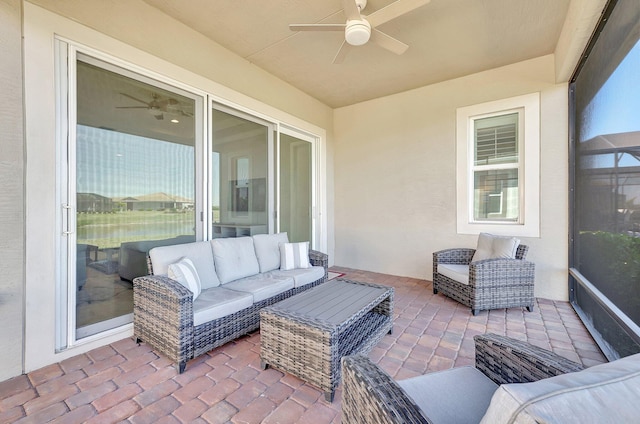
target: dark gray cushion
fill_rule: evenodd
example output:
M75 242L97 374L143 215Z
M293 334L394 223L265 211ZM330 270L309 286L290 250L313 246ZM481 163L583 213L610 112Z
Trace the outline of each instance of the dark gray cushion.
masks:
M422 410L433 423L455 424L460 423L479 423L489 406L492 397L498 386L481 372L473 367L468 366L431 373L397 382Z

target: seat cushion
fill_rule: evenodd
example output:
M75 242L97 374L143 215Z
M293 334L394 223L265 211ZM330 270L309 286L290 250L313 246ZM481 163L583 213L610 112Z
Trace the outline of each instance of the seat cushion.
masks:
M270 272L274 275L293 278L295 287L298 288L321 279L324 275L325 271L324 267L318 266L313 266L310 268L302 269L286 270L288 271L276 270Z
M261 273L263 273L280 268L281 259L280 254L280 243L289 243L288 237L286 232L275 234L262 234L254 235L253 238L255 250Z
M491 402L491 398L498 386L481 372L473 367L467 366L426 374L418 377L397 381L398 385L407 393L433 423L459 424L466 423L472 423L477 424L482 418Z
M259 272L259 266L254 247L253 240L251 237L240 237L236 238L221 238L212 240L211 243L216 271L220 281L223 284L242 278L258 274Z
M249 307L253 305L253 296L249 293L245 293L227 289L220 286L203 290L200 295L194 302L193 306L194 318L194 327L210 321L224 317Z
M265 273L247 277L225 284L225 288L242 292L250 293L253 297L254 303L264 300L286 291L294 287L294 281L292 277L276 276L270 273Z
M616 361L591 367L581 371L549 378L530 383L510 384L501 385L494 395L481 423L509 423L513 422L534 423L540 422L615 423L638 422L640 413L640 353Z
M469 265L447 264L437 264L437 272L453 280L461 283L467 285L469 284Z
M210 243L206 241L174 245L168 246L156 247L150 250L149 254L153 267L153 271L155 275L167 275L169 265L178 261L183 257L187 257L192 261L194 265L200 280L202 289L219 286L220 282L216 272Z

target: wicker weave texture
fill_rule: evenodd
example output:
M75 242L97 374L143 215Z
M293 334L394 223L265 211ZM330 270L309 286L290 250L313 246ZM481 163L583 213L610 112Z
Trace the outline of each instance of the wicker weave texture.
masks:
M150 275L136 278L133 282L134 294L134 337L148 344L174 362L181 373L184 369L187 361L260 328L260 310L265 307L321 284L327 280L328 270L328 256L320 252L310 250L309 259L312 266L322 266L326 269L323 277L307 285L293 289L256 303L249 307L230 315L197 326L193 326L193 294L179 283L164 276ZM153 273L153 265L148 257L148 272Z
M377 297L357 310L350 311L347 319L337 324L328 322L318 317L325 314L332 306L331 301L319 308L312 308L306 313L294 312L281 304L261 310L261 359L263 366L270 365L293 374L323 390L327 400L331 401L335 390L340 381L341 375L340 359L344 356L359 353L367 354L392 328L393 296L393 288L344 280L338 282L346 285L377 288ZM316 294L324 296L329 290L336 295L340 295L341 286L336 282L332 287L325 286L314 290L325 290Z
M471 308L474 314L481 310L517 307L525 307L532 309L535 303L534 294L535 272L535 264L524 259L528 250L528 246L520 244L517 250L515 259L493 259L471 262L475 250L466 248L444 250L433 253L433 289L435 294L439 292ZM438 264L446 264L469 265L469 284L464 284L451 279L437 272Z
M582 370L583 366L559 355L526 342L494 334L486 334L474 336L476 354L475 367L498 384L531 382L558 375Z
M343 377L342 422L348 424L368 424L373 423L396 424L431 423L425 414L390 376L364 356L349 356L342 359ZM476 351L476 367L497 384L529 382L584 369L580 365L556 354L525 342L494 334L486 334L474 336ZM460 407L464 407L464 399L461 400Z

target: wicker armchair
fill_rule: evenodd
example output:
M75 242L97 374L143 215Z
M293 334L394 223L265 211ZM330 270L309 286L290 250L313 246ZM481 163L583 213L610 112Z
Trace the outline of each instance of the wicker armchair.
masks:
M528 246L520 244L517 249L515 259L488 259L472 262L475 250L470 248L459 248L443 250L433 253L433 291L435 295L439 292L471 308L473 315L477 315L480 310L484 310L517 307L525 307L532 312L535 303L534 296L535 264L525 260ZM438 272L438 264L468 265L468 284L454 280Z
M403 388L385 372L364 356L345 356L342 360L343 395L342 402L342 422L347 424L394 423L433 423L434 418L409 397ZM563 357L533 345L506 337L492 334L474 336L476 351L476 368L496 384L530 382L558 375L583 370L582 366ZM452 414L457 414L462 409L468 408L470 400L461 398L451 399ZM433 381L425 381L426 390ZM467 384L467 380L458 382L463 386ZM428 374L415 379L427 378ZM457 421L451 417L448 422ZM438 387L430 389L438 391Z

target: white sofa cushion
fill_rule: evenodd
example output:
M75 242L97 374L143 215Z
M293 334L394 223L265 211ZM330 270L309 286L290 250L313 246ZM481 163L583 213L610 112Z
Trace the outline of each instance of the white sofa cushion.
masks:
M153 271L154 275L168 275L168 266L184 257L189 258L193 263L201 282L202 289L219 286L220 282L216 272L210 243L207 241L200 241L198 242L158 247L151 249L149 253L153 267Z
M269 272L264 274L259 274L247 277L227 283L224 287L228 289L235 290L252 294L254 303L264 300L284 292L294 287L294 282L293 278L275 276Z
M478 242L476 250L472 259L472 262L488 259L509 258L515 258L518 247L520 243L520 240L514 237L498 236L487 233L479 233Z
M486 411L493 395L498 386L481 372L470 366L465 366L427 374L409 379L397 381L398 385L407 393L433 423L442 424L457 423L478 423Z
M211 243L216 272L221 283L225 284L238 279L258 274L259 272L259 266L254 247L253 240L251 237L240 237L236 238L221 238L212 240Z
M179 261L168 266L168 277L179 282L193 293L193 301L201 294L201 282L194 265L190 259L183 257Z
M281 260L280 269L284 271L289 270L310 268L311 266L309 262L309 242L300 242L296 243L280 243L280 252Z
M276 276L291 277L294 281L294 287L298 288L313 282L320 279L324 276L325 272L324 267L320 266L313 266L310 268L289 270L285 271L281 270L275 270L270 272Z
M640 353L616 361L591 367L579 372L570 373L537 381L532 383L506 384L500 386L493 396L489 407L481 423L535 423L542 422L609 423L638 422L640 413Z
M469 265L449 264L440 264L440 262L437 266L437 273L441 274L453 280L461 283L467 285L469 284Z
M262 234L254 235L253 238L255 250L261 273L263 273L280 268L281 261L279 243L289 243L288 237L286 232L282 233L274 234Z
M214 287L202 291L199 297L193 302L194 327L229 315L249 307L253 306L253 296L249 293L245 293L220 287Z

